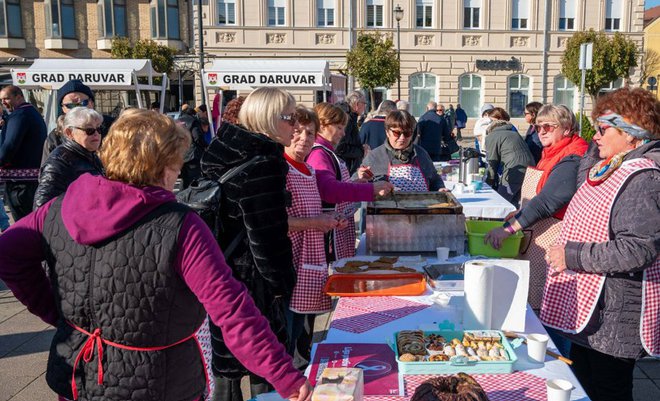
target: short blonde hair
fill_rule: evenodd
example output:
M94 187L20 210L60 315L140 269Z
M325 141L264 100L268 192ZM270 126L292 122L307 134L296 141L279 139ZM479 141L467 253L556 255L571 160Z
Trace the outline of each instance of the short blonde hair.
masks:
M191 143L191 135L183 126L179 125L167 116L150 110L137 110L123 115L114 122L108 134L104 140L104 145L99 155L106 169L106 174L109 179L119 181L138 186L160 185L164 176L165 167L181 168L183 162L183 158Z
M262 87L257 89L248 95L242 105L238 116L240 123L252 132L264 134L269 136L277 133L277 125L281 115L285 110L296 106L296 102L291 94L278 88L266 87Z
M536 121L555 123L563 129L573 132L578 130L578 123L576 118L572 111L563 105L545 104L538 111L536 117Z

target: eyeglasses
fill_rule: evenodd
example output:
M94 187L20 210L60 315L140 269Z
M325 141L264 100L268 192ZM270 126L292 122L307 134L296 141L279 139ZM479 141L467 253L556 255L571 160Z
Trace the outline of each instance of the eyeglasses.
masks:
M597 125L596 128L597 132L602 136L604 136L607 129L612 128L619 130L618 128L610 125Z
M62 104L63 107L67 107L68 109L72 109L76 107L87 107L90 101L90 99L85 99L78 103L70 103Z
M290 125L294 127L297 122L297 118L295 113L290 113L292 114L282 114L278 117L282 120L285 121Z
M402 135L407 138L412 136L413 132L412 131L408 131L396 130L390 129L389 132L393 135L398 138L399 137Z
M545 123L543 124L536 124L535 127L537 132L541 132L541 130L548 132L552 131L559 126L556 124Z
M78 129L84 132L87 136L91 136L97 133L101 134L99 128L92 128L76 127L72 127Z

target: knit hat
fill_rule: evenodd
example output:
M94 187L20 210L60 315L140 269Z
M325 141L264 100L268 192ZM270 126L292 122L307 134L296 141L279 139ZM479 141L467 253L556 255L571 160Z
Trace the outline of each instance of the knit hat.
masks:
M58 91L57 104L61 105L64 97L69 93L78 92L82 93L86 95L93 101L95 100L94 95L92 90L80 80L74 79L76 80L71 80L64 84Z
M480 114L482 117L484 113L495 108L492 104L489 103L485 103L481 108L481 110Z

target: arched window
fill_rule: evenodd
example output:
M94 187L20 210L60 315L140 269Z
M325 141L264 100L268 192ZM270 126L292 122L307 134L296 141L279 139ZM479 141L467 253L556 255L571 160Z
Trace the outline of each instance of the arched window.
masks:
M509 90L508 103L508 110L511 117L516 118L524 117L525 105L529 102L530 94L530 77L520 74L509 76L508 83Z
M555 76L554 85L554 98L553 103L558 105L562 104L566 106L572 110L574 110L576 89L574 84L572 82L562 75Z
M411 113L417 118L426 112L426 106L429 101L435 100L435 96L437 84L437 79L435 75L426 73L419 73L410 76L409 86L410 90Z
M473 74L468 74L460 77L459 84L459 102L469 118L470 117L479 118L483 95L482 90L483 86L482 83L482 79L479 75Z

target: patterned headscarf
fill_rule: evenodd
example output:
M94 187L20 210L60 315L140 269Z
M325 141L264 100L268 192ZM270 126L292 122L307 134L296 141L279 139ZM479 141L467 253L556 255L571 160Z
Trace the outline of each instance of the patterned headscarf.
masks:
M652 139L652 135L651 132L643 128L628 121L622 116L613 112L609 111L603 115L598 118L597 121L614 127L626 133L627 134L639 139Z

